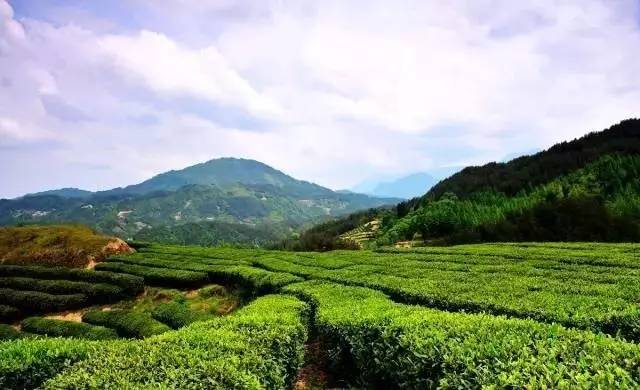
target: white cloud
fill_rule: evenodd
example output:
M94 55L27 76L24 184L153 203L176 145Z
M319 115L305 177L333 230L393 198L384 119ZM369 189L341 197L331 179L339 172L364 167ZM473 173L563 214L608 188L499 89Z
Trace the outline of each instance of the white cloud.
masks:
M128 184L162 171L225 155L257 158L298 177L338 188L351 185L366 177L404 173L461 162L480 163L517 151L526 151L606 127L626 117L637 116L640 103L638 2L595 0L516 2L509 1L443 2L334 1L312 2L266 1L257 3L200 1L153 2L137 0L106 14L93 10L91 1L76 10L50 5L53 23L28 15L16 16L7 2L0 0L0 136L13 150L0 157L15 162L35 160L49 166L73 165L73 176L61 170L43 180L41 173L20 172L26 183L0 196L64 185L77 185L93 189ZM56 141L57 148L32 150L33 143ZM0 181L15 183L16 172L0 171ZM106 167L99 176L89 169L82 171L81 165Z
M195 51L182 48L165 35L143 30L136 37L110 35L99 39L98 45L123 73L124 77L141 77L151 89L160 93L189 94L216 102L244 108L254 115L271 117L280 113L279 107L272 101L256 92L249 83L228 66L225 59L213 45Z

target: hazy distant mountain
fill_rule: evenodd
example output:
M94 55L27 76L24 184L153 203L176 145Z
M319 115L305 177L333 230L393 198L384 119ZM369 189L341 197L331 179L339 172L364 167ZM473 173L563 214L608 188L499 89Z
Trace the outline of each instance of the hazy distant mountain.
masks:
M357 193L364 193L380 197L394 197L406 199L424 195L429 189L439 181L459 171L463 167L442 167L431 169L426 172L420 172L401 177L396 179L383 181L379 180L367 180L353 187L351 190Z
M418 173L409 175L393 181L378 183L371 193L374 195L379 196L396 197L406 199L422 195L428 191L438 180L426 173Z
M295 179L258 161L232 158L222 158L195 165L184 169L163 173L136 185L93 193L76 189L53 190L10 200L0 200L0 224L43 222L77 222L87 224L101 231L130 238L140 235L147 239L157 238L165 241L175 232L183 242L191 233L201 235L190 242L200 244L215 243L218 238L234 242L229 236L236 235L242 242L254 231L260 242L271 236L275 239L308 222L395 202L399 199L380 198L354 193L339 193L315 184ZM225 234L214 234L211 229L224 229ZM236 223L246 227L233 227Z

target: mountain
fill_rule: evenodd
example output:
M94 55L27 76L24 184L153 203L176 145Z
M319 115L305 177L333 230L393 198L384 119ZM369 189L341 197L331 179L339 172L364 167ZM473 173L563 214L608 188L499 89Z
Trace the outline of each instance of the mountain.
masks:
M557 144L548 149L529 156L523 156L504 163L491 163L477 167L468 167L436 184L424 196L399 203L393 208L381 208L374 212L360 213L317 226L302 234L300 242L312 243L299 249L319 249L317 244L330 242L336 247L344 237L363 237L382 245L394 244L398 241L420 239L427 243L442 244L493 241L640 241L640 119L628 119L600 132L592 132L578 139ZM366 227L375 226L375 231Z
M295 179L263 163L254 160L234 158L219 158L185 168L181 170L174 170L157 175L141 183L100 193L102 195L125 194L146 194L157 191L174 191L188 185L214 185L220 187L232 186L238 183L251 186L271 186L282 189L288 193L300 196L307 196L326 195L332 193L331 190L312 183Z
M427 173L416 173L391 181L378 183L371 192L372 195L379 196L402 198L407 199L422 195L438 181Z
M271 238L275 240L283 238L310 222L347 214L359 210L397 202L399 199L374 197L353 193L339 193L315 184L295 179L262 163L252 160L225 158L210 161L180 170L167 172L135 185L78 196L69 196L78 192L56 190L9 200L0 200L0 224L77 222L91 226L104 233L114 234L126 238L140 238L170 242L212 244L223 242L262 243ZM250 239L253 231L258 240ZM219 234L208 229L219 229ZM194 233L191 242L189 233Z
M523 156L505 163L491 163L478 167L468 167L435 185L426 196L436 198L447 192L452 192L461 198L485 189L490 189L510 195L544 183L582 167L605 155L613 153L634 154L640 153L639 133L640 119L629 119L611 127L605 131L593 132L572 141L559 143L544 151L528 156Z
M92 195L92 192L76 188L60 188L62 189L49 190L36 193L29 194L25 196L39 196L54 195L59 196L65 198L86 198Z
M464 167L452 166L450 167L441 167L429 169L428 171L420 172L397 178L388 180L372 179L362 182L351 188L351 191L358 193L363 193L375 196L390 197L388 196L408 199L423 195L427 191L435 184L439 181L461 170Z

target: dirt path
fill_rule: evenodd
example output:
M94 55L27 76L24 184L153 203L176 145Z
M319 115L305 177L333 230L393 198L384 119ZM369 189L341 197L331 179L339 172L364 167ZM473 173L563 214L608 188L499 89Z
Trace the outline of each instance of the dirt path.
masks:
M79 310L75 311L67 311L52 315L48 315L44 317L44 318L61 320L75 322L82 322L82 318L83 312L82 310Z
M305 346L305 365L299 371L296 379L293 385L293 390L301 390L324 389L329 387L330 378L327 372L327 368L329 363L326 348L323 342L319 339L312 339Z

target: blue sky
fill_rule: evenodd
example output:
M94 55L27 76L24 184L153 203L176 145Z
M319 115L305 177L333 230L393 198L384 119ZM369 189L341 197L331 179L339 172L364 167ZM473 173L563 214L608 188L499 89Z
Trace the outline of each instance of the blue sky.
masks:
M255 158L295 176L337 189L379 177L384 179L442 167L485 163L516 153L545 148L558 141L570 139L640 114L640 2L623 0L457 1L246 1L166 0L88 1L0 0L0 197L14 197L28 192L71 186L94 190L131 184L161 172L224 156Z

